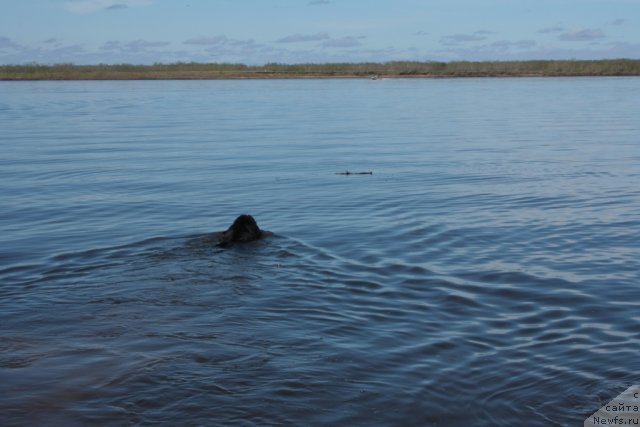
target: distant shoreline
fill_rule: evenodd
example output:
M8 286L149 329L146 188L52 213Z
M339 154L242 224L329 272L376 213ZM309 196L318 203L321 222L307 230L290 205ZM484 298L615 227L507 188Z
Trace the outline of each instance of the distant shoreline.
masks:
M248 66L243 64L185 63L142 65L121 64L113 65L82 65L66 64L44 65L36 64L0 66L0 80L6 81L65 80L190 80L263 79L381 78L448 78L483 77L568 77L591 76L640 76L640 60L628 59L615 59L613 60L555 60L458 62L422 62L400 61L380 63L277 64L268 64L260 66Z

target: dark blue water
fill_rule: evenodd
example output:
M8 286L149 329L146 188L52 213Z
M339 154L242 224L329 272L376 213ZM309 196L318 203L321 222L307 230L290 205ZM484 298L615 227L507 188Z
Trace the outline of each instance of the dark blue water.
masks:
M640 377L640 78L448 79L162 82L0 82L0 425L190 425L531 426L576 425ZM251 213L274 237L224 250L205 243L202 236L225 229L239 213ZM373 171L372 175L335 175L344 171Z

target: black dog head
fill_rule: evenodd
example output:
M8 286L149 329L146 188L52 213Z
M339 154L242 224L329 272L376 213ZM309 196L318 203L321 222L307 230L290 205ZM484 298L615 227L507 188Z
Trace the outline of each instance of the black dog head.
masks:
M237 217L233 223L222 235L220 239L220 245L224 246L236 242L247 242L257 240L261 238L263 233L258 226L255 220L251 215L244 214Z

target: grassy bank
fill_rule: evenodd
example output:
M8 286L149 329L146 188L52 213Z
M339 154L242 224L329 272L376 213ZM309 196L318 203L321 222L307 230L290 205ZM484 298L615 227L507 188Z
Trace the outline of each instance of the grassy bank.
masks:
M241 64L222 64L186 63L143 65L75 65L71 64L41 65L36 64L0 66L0 80L150 80L173 79L219 79L242 78L303 78L326 77L364 77L376 75L382 77L490 77L513 76L623 76L640 75L640 60L619 59L615 60L556 60L460 62L414 62L402 61L379 63L278 64L274 63L261 66L249 66Z

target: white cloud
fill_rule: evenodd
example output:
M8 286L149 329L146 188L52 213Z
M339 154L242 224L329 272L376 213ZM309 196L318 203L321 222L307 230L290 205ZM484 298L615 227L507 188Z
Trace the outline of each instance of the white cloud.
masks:
M169 46L171 42L158 41L137 40L126 43L124 43L117 41L109 41L99 48L104 51L118 52L137 53L143 52L148 53L152 52L159 48L163 48Z
M482 41L487 40L485 36L478 35L454 34L453 35L449 35L441 38L441 42L446 45L454 45L463 43L472 42Z
M364 36L355 37L351 36L345 37L333 39L328 40L322 43L322 47L335 47L339 48L356 47L363 45L359 40L365 38Z
M213 45L226 44L229 39L223 35L219 35L221 36L207 37L202 36L200 37L192 38L188 39L183 42L184 44L193 45L200 45L204 46Z
M310 35L306 35L296 34L292 35L276 40L277 43L295 43L302 42L319 41L326 40L330 39L329 33L324 32L314 34Z
M276 43L302 43L307 42L322 41L320 46L326 48L346 48L362 46L361 40L367 37L363 36L347 36L338 38L334 38L325 32L318 32L320 33L306 35L296 34L292 35L276 40Z
M464 43L473 42L483 41L487 39L489 35L494 34L493 32L485 30L478 30L471 34L454 34L442 37L440 40L442 44L449 45L456 45Z
M77 1L67 2L64 6L67 11L77 14L88 14L104 10L124 9L131 7L140 7L152 4L151 0L75 0Z
M248 47L263 46L257 43L254 39L236 39L230 38L224 35L217 35L219 36L207 37L203 36L194 38L191 38L184 41L183 44L189 45L200 46L223 46L244 47Z
M564 31L564 28L559 25L552 25L554 26L547 27L539 30L538 33L546 34L553 33L559 33Z
M152 50L158 48L170 46L171 42L166 42L160 41L156 42L143 40L136 40L126 44L126 48L132 51L136 52Z
M605 38L604 32L600 29L593 29L585 28L582 29L566 32L559 35L557 39L564 41L573 41L577 42L592 41L599 40Z
M493 50L502 52L511 50L512 49L530 49L536 46L537 42L533 40L522 40L516 41L500 40L487 45Z
M17 50L21 47L11 39L7 37L0 37L0 51L3 50L9 50L7 49Z
M119 3L118 4L114 4L105 8L105 9L110 10L117 10L122 9L126 9L129 7L125 4Z
M482 44L474 44L473 46L465 45L460 45L452 46L449 44L443 43L444 48L440 52L446 55L448 60L452 59L473 60L492 60L515 59L524 56L539 44L533 40L498 40L493 42Z
M238 39L230 38L225 35L218 35L214 36L201 36L188 39L181 43L188 46L188 50L189 61L218 62L232 62L254 64L262 62L270 62L269 58L276 55L277 50L267 45L256 42L254 39Z

